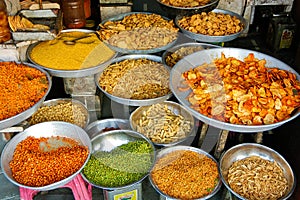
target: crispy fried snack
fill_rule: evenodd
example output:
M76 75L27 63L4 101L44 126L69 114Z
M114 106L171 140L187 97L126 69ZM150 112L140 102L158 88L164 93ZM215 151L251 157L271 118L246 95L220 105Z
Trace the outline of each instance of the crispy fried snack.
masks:
M266 68L266 60L257 60L252 52L242 61L232 57L226 58L223 53L221 58L215 59L213 63L205 64L189 70L182 74L184 81L183 85L179 90L193 90L187 98L190 103L192 108L202 114L215 119L233 124L256 125L271 124L288 119L296 109L300 108L300 83L295 74L286 70L275 68Z

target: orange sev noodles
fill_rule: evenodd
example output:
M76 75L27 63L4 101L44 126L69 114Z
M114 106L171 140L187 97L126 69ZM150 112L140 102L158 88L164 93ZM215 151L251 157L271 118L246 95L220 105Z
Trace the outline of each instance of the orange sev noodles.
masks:
M184 200L200 198L204 196L208 195L213 191L217 184L219 179L219 175L217 165L212 159L203 154L198 153L190 150L176 150L159 159L155 165L151 173L152 180L161 191L171 197L180 199Z
M14 62L0 62L0 116L0 120L6 119L16 115L26 110L31 107L39 101L46 94L48 87L48 82L46 74L32 67L28 66L24 64L18 64Z

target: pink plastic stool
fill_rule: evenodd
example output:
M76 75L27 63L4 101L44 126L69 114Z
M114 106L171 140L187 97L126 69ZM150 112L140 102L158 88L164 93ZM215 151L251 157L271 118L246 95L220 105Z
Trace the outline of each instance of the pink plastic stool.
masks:
M74 196L75 200L92 200L92 185L84 181L80 174L77 175L77 176L63 186L61 186L61 188L66 187L71 189ZM39 191L35 190L19 187L20 195L20 199L23 200L32 200L33 198Z

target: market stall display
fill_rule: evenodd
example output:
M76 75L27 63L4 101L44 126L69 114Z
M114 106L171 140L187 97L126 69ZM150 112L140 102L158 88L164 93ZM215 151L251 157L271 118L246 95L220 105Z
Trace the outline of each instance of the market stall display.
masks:
M167 18L157 14L144 12L131 12L118 15L103 21L99 26L98 32L102 41L106 43L109 47L118 52L126 54L147 54L160 52L174 45L177 39L178 33L178 29L175 25L173 21Z
M233 40L240 36L247 27L247 23L245 19L241 16L231 11L218 9L211 10L213 11L193 14L181 15L176 16L175 23L180 29L183 34L190 38L200 42L207 42L212 43L225 42Z
M71 98L60 98L58 99L53 99L45 101L33 115L27 120L30 126L31 125L37 124L39 123L49 121L62 121L74 124L82 128L86 128L89 123L89 113L85 105L79 101Z
M204 12L208 12L216 8L219 2L219 0L194 0L184 1L176 0L178 1L166 0L157 0L158 3L161 8L171 17L176 17L177 15L181 15L195 13Z
M219 48L220 46L215 45L211 44L194 42L191 42L187 43L182 43L174 46L166 50L162 55L162 63L167 66L171 68L180 60L184 57L191 54L201 50L215 48Z
M4 62L0 62L0 66L1 80L0 78L1 94L0 102L1 107L0 130L13 126L23 121L31 116L42 104L48 94L50 90L52 85L52 81L50 75L44 70L40 68L35 65L28 63Z
M197 52L188 56L181 60L172 68L171 73L170 87L173 93L180 102L198 119L208 124L224 130L235 131L245 133L252 132L259 132L273 129L299 116L299 75L290 67L281 61L262 53L250 50L235 48L216 48ZM285 101L289 101L288 105Z
M84 179L95 187L110 190L120 190L131 186L140 182L147 177L155 161L155 148L149 139L141 134L131 130L112 130L95 136L92 140L92 154L87 164L83 169L81 174Z
M219 167L222 181L228 190L236 197L240 199L248 199L252 200L261 199L279 199L277 200L289 199L295 188L296 183L294 174L288 162L276 151L266 146L253 143L243 143L232 147L226 151L224 153L220 159Z
M53 40L39 42L32 44L28 47L27 54L28 59L33 63L40 66L46 70L52 75L59 77L68 78L84 77L98 73L111 63L111 60L117 56L117 53L112 50L100 41L96 33L90 30L68 29L70 30L63 31Z
M86 132L81 128L68 122L44 122L32 126L15 136L10 140L4 148L1 155L1 168L6 178L13 184L20 187L33 190L44 191L55 189L64 185L70 181L79 174L90 157L91 147L91 142ZM30 165L23 165L25 164L22 162L35 163ZM20 178L20 180L16 180L15 176ZM60 154L65 156L56 156ZM19 181L24 179L25 182ZM62 174L58 173L59 170ZM22 153L20 155L20 149ZM65 173L62 177L61 175Z
M170 199L208 199L213 197L220 189L222 184L218 169L218 162L208 153L200 149L188 146L177 145L172 147L167 147L159 151L154 166L149 175L149 179L151 184L155 189L159 193L164 197Z
M163 101L165 102L155 104L148 106L141 106L134 110L131 114L129 119L131 128L136 131L144 135L148 138L157 146L173 146L179 144L184 141L191 137L195 137L196 133L196 120L194 118L184 107L177 103L169 101Z
M161 57L153 55L140 54L142 55L127 55L119 57L113 60L111 64L100 73L97 74L95 80L98 87L102 92L112 100L121 104L133 106L151 105L166 100L172 96L169 86L169 75L170 71L168 67L164 66L161 62Z
M122 129L129 130L131 129L130 125L129 120L125 119L111 118L107 119L103 119L95 121L89 124L86 128L86 130L88 134L91 139L95 137L100 134L107 132L107 131L116 130Z

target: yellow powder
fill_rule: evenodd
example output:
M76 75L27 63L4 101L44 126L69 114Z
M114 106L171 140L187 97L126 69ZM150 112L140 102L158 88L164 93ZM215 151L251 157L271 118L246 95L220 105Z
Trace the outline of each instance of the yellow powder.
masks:
M49 41L45 41L38 44L33 48L30 54L30 58L37 64L49 68L59 70L76 70L94 67L110 59L114 56L115 52L108 47L102 42L98 38L95 33L76 33L72 34L68 33L62 33L60 36L53 40ZM65 40L70 40L74 39L78 37L82 37L84 34L90 36L76 41L76 44L72 45L68 45L63 42Z

